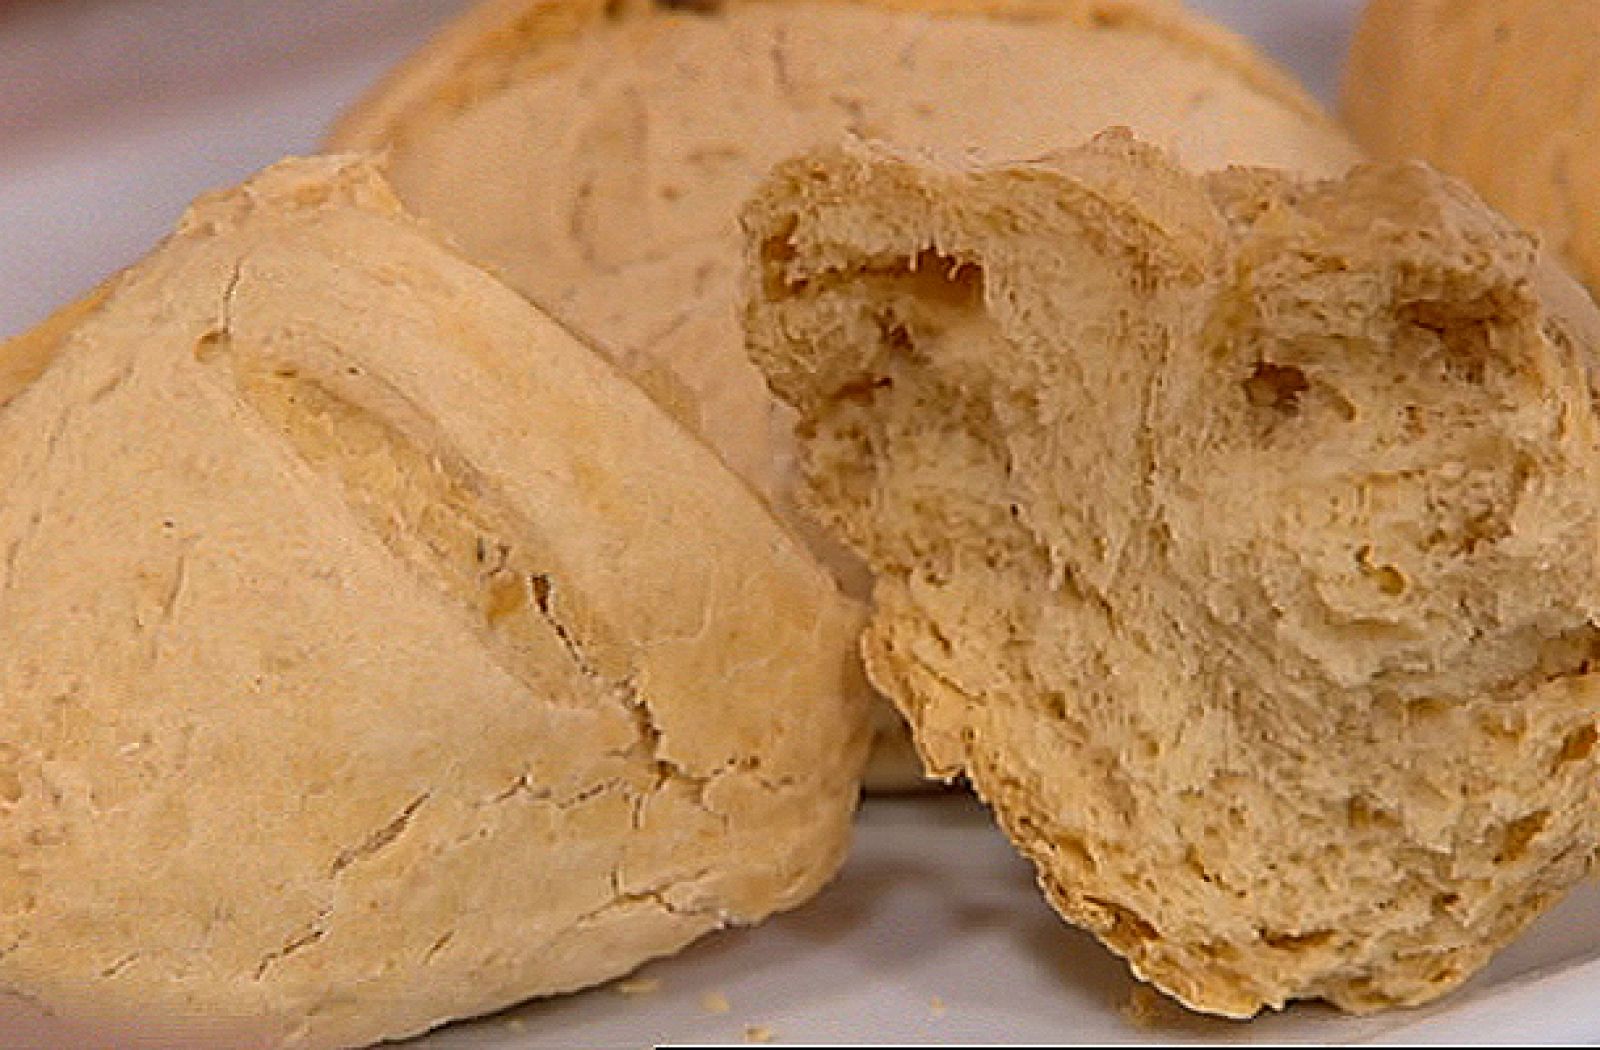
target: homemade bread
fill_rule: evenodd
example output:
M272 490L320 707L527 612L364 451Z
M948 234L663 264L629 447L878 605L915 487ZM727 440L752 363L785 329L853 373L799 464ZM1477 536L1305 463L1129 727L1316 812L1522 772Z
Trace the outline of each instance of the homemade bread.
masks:
M87 300L0 353L0 988L68 1017L224 1046L340 1047L411 1035L447 1020L604 981L727 923L748 923L808 899L840 864L868 737L849 649L860 622L828 578L740 481L637 389L511 290L439 246L363 160L286 161L237 189L201 200L162 247Z
M1343 109L1352 131L1376 156L1400 159L1419 157L1468 180L1492 204L1518 222L1541 233L1570 262L1592 291L1600 291L1600 75L1600 4L1567 0L1374 0L1358 27L1346 76Z
M1586 368L1600 344L1600 318L1584 294L1463 186L1422 166L1364 167L1324 183L1252 169L1198 178L1119 133L1046 162L979 169L922 166L879 150L827 150L783 165L746 213L754 274L748 321L753 356L800 417L807 501L872 567L876 610L864 642L870 676L904 711L931 770L968 776L1036 870L1055 907L1127 958L1136 973L1196 1009L1239 1017L1309 996L1359 1011L1426 1001L1457 985L1589 868L1600 832L1596 745L1600 644L1600 429Z
M1128 124L1204 169L1251 162L1337 174L1356 160L1356 150L1303 93L1241 40L1169 3L1146 0L490 0L474 9L386 80L339 124L329 140L334 148L387 150L390 176L406 205L447 229L464 250L598 346L698 432L803 535L854 596L867 591L860 565L822 538L788 500L793 461L792 418L775 404L743 354L735 307L740 256L736 211L771 165L799 150L853 134L998 158L1017 158L1080 142L1111 124ZM916 785L915 761L895 761L895 734L879 747L868 783L880 787ZM885 705L881 730L903 733Z

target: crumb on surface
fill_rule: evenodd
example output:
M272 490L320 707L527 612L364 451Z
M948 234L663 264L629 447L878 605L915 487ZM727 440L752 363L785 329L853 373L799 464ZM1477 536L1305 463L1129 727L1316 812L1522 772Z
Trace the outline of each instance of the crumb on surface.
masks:
M703 1009L707 1012L713 1014L727 1014L731 1009L731 1005L726 995L720 991L709 991L702 996L700 1002Z
M1155 1027L1160 1020L1165 1005L1161 994L1149 985L1141 983L1135 985L1121 1005L1118 1011L1125 1021L1140 1029L1149 1029Z
M938 996L932 996L929 1001L929 1008L931 1013L935 1016L943 1016L946 1012L947 1008L943 999Z
M662 984L660 978L650 977L637 977L620 981L617 986L618 992L624 996L633 997L652 995L660 991Z
M744 1037L747 1042L756 1043L771 1043L775 1037L775 1032L770 1027L763 1025L750 1025L745 1028Z

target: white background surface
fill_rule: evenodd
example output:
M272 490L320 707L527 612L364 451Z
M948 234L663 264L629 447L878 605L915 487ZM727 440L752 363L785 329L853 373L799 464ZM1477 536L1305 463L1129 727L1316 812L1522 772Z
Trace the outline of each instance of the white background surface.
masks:
M1121 1012L1134 986L1118 961L1056 919L1033 889L1029 872L969 799L871 802L863 813L857 848L840 879L811 906L754 930L721 934L642 971L662 984L653 994L628 996L609 986L442 1031L418 1044L432 1050L638 1046L666 1040L743 1042L747 1026L766 1026L779 1040L955 1042L1157 1041L1600 1040L1600 886L1584 886L1461 992L1426 1010L1355 1020L1312 1005L1246 1024L1207 1020L1163 1004L1146 1027L1132 1025ZM195 194L232 183L287 153L310 151L335 113L464 2L445 0L0 0L0 337L21 331L150 248ZM1193 5L1243 30L1330 100L1358 0L1198 0ZM711 992L727 997L729 1013L711 1014L701 1000Z

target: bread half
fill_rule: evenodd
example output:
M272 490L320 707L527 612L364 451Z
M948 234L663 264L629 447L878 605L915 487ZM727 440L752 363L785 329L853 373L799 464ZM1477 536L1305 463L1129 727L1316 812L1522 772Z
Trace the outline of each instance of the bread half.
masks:
M341 157L287 162L193 207L169 241L90 299L0 352L0 658L0 987L115 1033L174 1032L170 1045L338 1047L401 1037L456 1018L607 980L726 924L749 923L809 898L841 862L868 734L848 649L860 626L823 571L716 458L577 340L411 220L366 160Z
M876 148L820 151L783 165L745 213L753 276L747 326L753 358L800 417L807 502L872 567L875 611L865 642L869 674L905 713L929 768L972 779L1064 917L1095 932L1144 978L1195 1009L1238 1017L1311 996L1357 1011L1424 1002L1459 984L1590 868L1600 830L1596 744L1600 646L1600 432L1587 370L1600 341L1595 307L1536 248L1462 186L1420 165L1365 167L1320 183L1255 169L1198 177L1120 132L1039 163L981 168L928 166Z
M815 530L790 501L794 458L791 417L775 403L743 354L736 307L740 253L736 211L774 162L850 133L998 159L1020 158L1083 140L1110 124L1129 124L1204 169L1253 162L1334 174L1356 161L1356 149L1303 92L1241 40L1163 0L492 0L470 10L344 117L329 138L333 148L387 151L392 181L408 206L447 230L464 250L598 346L704 438L798 530L853 596L867 590L860 564ZM870 783L880 787L915 786L921 776L886 705Z

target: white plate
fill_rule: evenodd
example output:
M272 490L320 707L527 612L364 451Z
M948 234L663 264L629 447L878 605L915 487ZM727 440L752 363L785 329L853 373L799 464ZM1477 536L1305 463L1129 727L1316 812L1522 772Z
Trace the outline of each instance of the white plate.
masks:
M1160 1005L1142 1028L1123 1015L1134 986L1119 962L1053 916L1034 889L1027 866L1012 853L977 805L964 798L869 803L863 812L856 850L840 879L810 906L754 930L723 933L642 971L661 988L631 997L610 986L440 1031L417 1044L433 1050L638 1046L667 1041L744 1042L747 1027L766 1029L780 1041L885 1042L1234 1041L1600 1041L1600 888L1590 882L1552 912L1463 991L1428 1009L1354 1020L1313 1005L1245 1024L1206 1020ZM433 26L464 6L462 0L0 0L0 337L20 331L147 250L198 192L233 183L286 153L311 150L330 118ZM1194 5L1238 27L1303 76L1325 99L1331 94L1358 0L1203 0ZM705 996L725 997L729 1013L709 1012Z

